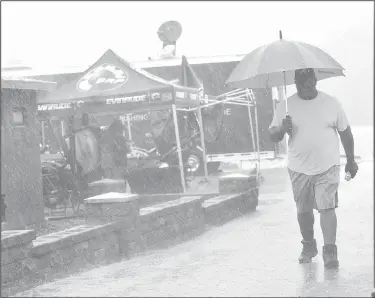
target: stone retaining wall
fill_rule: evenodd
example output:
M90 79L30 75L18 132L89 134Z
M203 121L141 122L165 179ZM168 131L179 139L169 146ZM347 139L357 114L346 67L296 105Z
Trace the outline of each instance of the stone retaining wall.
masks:
M183 197L179 199L154 206L141 209L139 220L139 227L141 239L143 247L148 249L160 246L160 244L167 244L172 243L175 241L187 239L193 235L198 235L204 231L204 216L202 206L202 196L193 196L191 197Z
M120 193L109 193L85 199L86 224L81 226L35 238L35 232L25 231L18 231L27 239L20 242L19 237L8 237L2 232L2 276L13 270L9 264L16 263L20 265L28 261L27 267L30 272L27 276L19 270L15 273L2 280L2 296L6 296L11 294L63 276L99 265L118 260L123 257L128 258L145 250L158 248L197 236L204 232L205 228L210 226L224 223L247 212L255 209L258 203L258 189L255 187L245 192L234 194L224 194L215 197L191 196L186 196L144 208L139 208L139 196ZM19 259L8 257L12 255L16 255L19 250Z
M259 192L257 188L255 188L245 193L230 195L232 194L221 195L204 201L202 205L206 225L219 225L229 221L246 213L255 210L258 204L258 198Z
M117 260L119 256L119 243L115 231L120 228L118 223L110 223L103 225L83 225L37 238L33 243L31 254L34 266L34 272L36 277L45 282L50 280L63 271L67 273L72 273L76 271L80 268L89 265L95 265L104 264L109 261Z
M8 286L14 282L23 278L30 273L31 268L30 263L31 260L30 255L30 251L33 246L32 242L36 237L36 232L31 230L22 230L18 231L1 231L1 280L2 286Z

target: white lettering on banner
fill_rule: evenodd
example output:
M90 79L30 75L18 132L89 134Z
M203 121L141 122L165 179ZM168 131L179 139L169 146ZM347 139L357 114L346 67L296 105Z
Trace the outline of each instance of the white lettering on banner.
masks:
M231 115L231 109L225 109L224 111L224 115L229 116Z
M168 92L169 93L163 93L162 96L162 101L171 101L172 99L172 93Z
M179 99L184 99L197 100L201 98L201 96L202 95L198 94L183 92L176 92L176 97L181 98Z
M148 138L152 138L152 134L150 133L145 133L145 136Z
M176 93L176 97L183 99L185 99L186 92L185 94L185 92L181 92L177 91Z
M148 120L148 113L144 113L146 114L133 114L122 116L119 118L124 119L124 121L143 121Z
M60 103L58 104L42 104L38 105L38 111L55 110L63 109L67 109L71 108L71 103Z
M106 104L117 104L132 103L145 101L147 97L146 95L139 95L139 96L121 97L116 98L112 98L106 99Z

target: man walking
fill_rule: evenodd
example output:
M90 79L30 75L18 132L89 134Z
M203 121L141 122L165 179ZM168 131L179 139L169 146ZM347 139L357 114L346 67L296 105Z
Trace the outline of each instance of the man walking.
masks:
M317 79L313 69L301 69L295 71L295 81L298 92L288 99L288 116L285 107L279 104L269 129L271 140L279 143L287 132L289 136L288 150L288 169L297 209L297 217L302 237L303 250L299 258L299 263L307 263L318 254L317 245L314 236L314 216L313 209L317 209L320 214L320 223L324 238L323 257L325 267L334 268L339 266L337 255L336 237L337 221L335 210L338 206L338 188L340 180L340 148L339 135L348 160L345 168L345 172L349 172L353 179L359 169L354 159L354 139L346 115L339 101L333 97L316 89Z

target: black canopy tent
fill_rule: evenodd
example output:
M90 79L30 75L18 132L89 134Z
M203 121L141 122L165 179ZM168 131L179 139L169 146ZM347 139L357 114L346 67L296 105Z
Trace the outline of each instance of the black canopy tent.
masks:
M168 109L172 109L181 177L184 193L186 190L180 140L177 119L177 110L192 107L198 108L200 104L200 89L181 86L171 83L142 70L133 68L130 64L117 55L111 50L107 50L102 57L81 75L59 89L39 99L38 104L38 116L49 119L59 117L73 116L85 113L98 115L121 114L127 114L136 112ZM74 157L74 137L72 146ZM71 170L75 170L74 163Z
M39 99L38 104L38 113L41 115L70 115L83 113L104 114L112 114L138 112L142 111L166 109L170 108L175 104L177 108L192 107L200 106L200 102L198 97L199 89L186 87L171 83L140 69L135 69L126 61L117 55L111 50L107 50L104 55L81 75L59 89Z

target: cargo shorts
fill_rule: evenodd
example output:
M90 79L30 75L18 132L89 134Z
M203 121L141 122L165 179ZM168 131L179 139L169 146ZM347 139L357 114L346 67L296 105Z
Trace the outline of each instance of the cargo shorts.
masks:
M338 207L338 189L340 181L340 165L335 165L328 170L320 174L314 175L308 175L296 172L288 169L290 178L291 179L294 198L296 205L298 214L310 212L314 209L321 211Z

